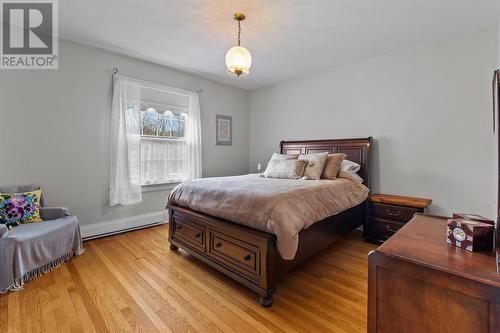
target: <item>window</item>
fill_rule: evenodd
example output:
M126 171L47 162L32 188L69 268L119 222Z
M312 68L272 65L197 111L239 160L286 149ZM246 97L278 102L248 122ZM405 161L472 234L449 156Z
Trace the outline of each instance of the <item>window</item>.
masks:
M148 107L141 107L140 116L140 124L141 138L140 142L141 158L141 185L148 185L181 182L186 180L187 176L183 171L186 166L186 155L184 151L186 147L185 130L188 119L187 110L172 112L168 106L155 105L154 107L149 103L143 103Z
M142 201L141 186L180 182L190 179L201 177L201 132L199 102L197 93L187 91L123 77L118 75L114 81L112 115L112 143L110 204L132 204Z
M140 142L141 176L141 185L149 185L182 182L190 178L187 172L188 164L186 133L186 127L189 121L188 116L189 95L169 91L165 89L156 89L142 85L140 89L140 109L138 117L141 137Z

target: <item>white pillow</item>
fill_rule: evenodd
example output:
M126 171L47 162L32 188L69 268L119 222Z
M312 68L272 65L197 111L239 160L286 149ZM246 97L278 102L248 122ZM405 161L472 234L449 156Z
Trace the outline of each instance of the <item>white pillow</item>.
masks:
M320 179L325 164L328 157L328 151L323 153L317 153L311 154L299 155L298 159L301 160L307 161L308 163L304 171L304 176L306 179L315 180Z
M351 171L342 171L342 170L338 172L337 178L344 178L349 179L355 182L359 183L363 183L363 179L355 172Z
M275 159L271 159L268 164L266 169L262 177L271 178L297 179L302 177L307 162L303 160L291 159L284 160Z
M344 159L341 163L341 169L342 171L351 172L351 171L355 173L359 171L361 167L360 164L357 163L349 160Z
M351 176L356 182L363 183L364 179L359 176L357 172L352 171L348 171L346 172L350 174L348 175L352 175Z
M300 154L285 154L273 153L271 160L286 160L297 159L299 155Z

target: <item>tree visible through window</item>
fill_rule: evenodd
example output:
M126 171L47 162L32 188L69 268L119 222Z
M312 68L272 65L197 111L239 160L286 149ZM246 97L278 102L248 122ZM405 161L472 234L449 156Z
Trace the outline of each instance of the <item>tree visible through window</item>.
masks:
M186 118L187 120L187 113L175 113L168 110L161 113L152 108L148 108L147 110L141 112L141 134L144 136L154 136L162 138L180 138L184 137Z

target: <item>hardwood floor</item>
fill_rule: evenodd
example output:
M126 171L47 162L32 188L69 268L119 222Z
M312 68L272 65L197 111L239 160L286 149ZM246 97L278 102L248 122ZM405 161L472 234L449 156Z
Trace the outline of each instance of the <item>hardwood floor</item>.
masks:
M258 296L181 251L171 252L168 248L166 225L152 228L85 242L86 252L40 278L27 284L23 291L0 295L0 332L360 332L366 332L367 253L377 247L363 242L359 231L354 231L346 239L314 257L289 273L283 282L278 285L273 307L266 309L258 306Z

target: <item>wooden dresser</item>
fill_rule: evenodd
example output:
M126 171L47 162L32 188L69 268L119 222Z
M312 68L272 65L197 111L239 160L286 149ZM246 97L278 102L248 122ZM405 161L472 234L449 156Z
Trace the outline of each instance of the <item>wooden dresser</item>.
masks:
M496 260L491 252L469 252L446 243L446 218L427 215L418 214L394 235L378 248L369 254L368 293L368 332L431 332L460 332L489 333L500 332L500 276L496 271Z
M424 213L428 206L432 203L431 199L408 197L385 194L371 194L368 199L368 205L367 218L363 230L365 240L373 243L380 244L390 237L395 233L417 213Z

